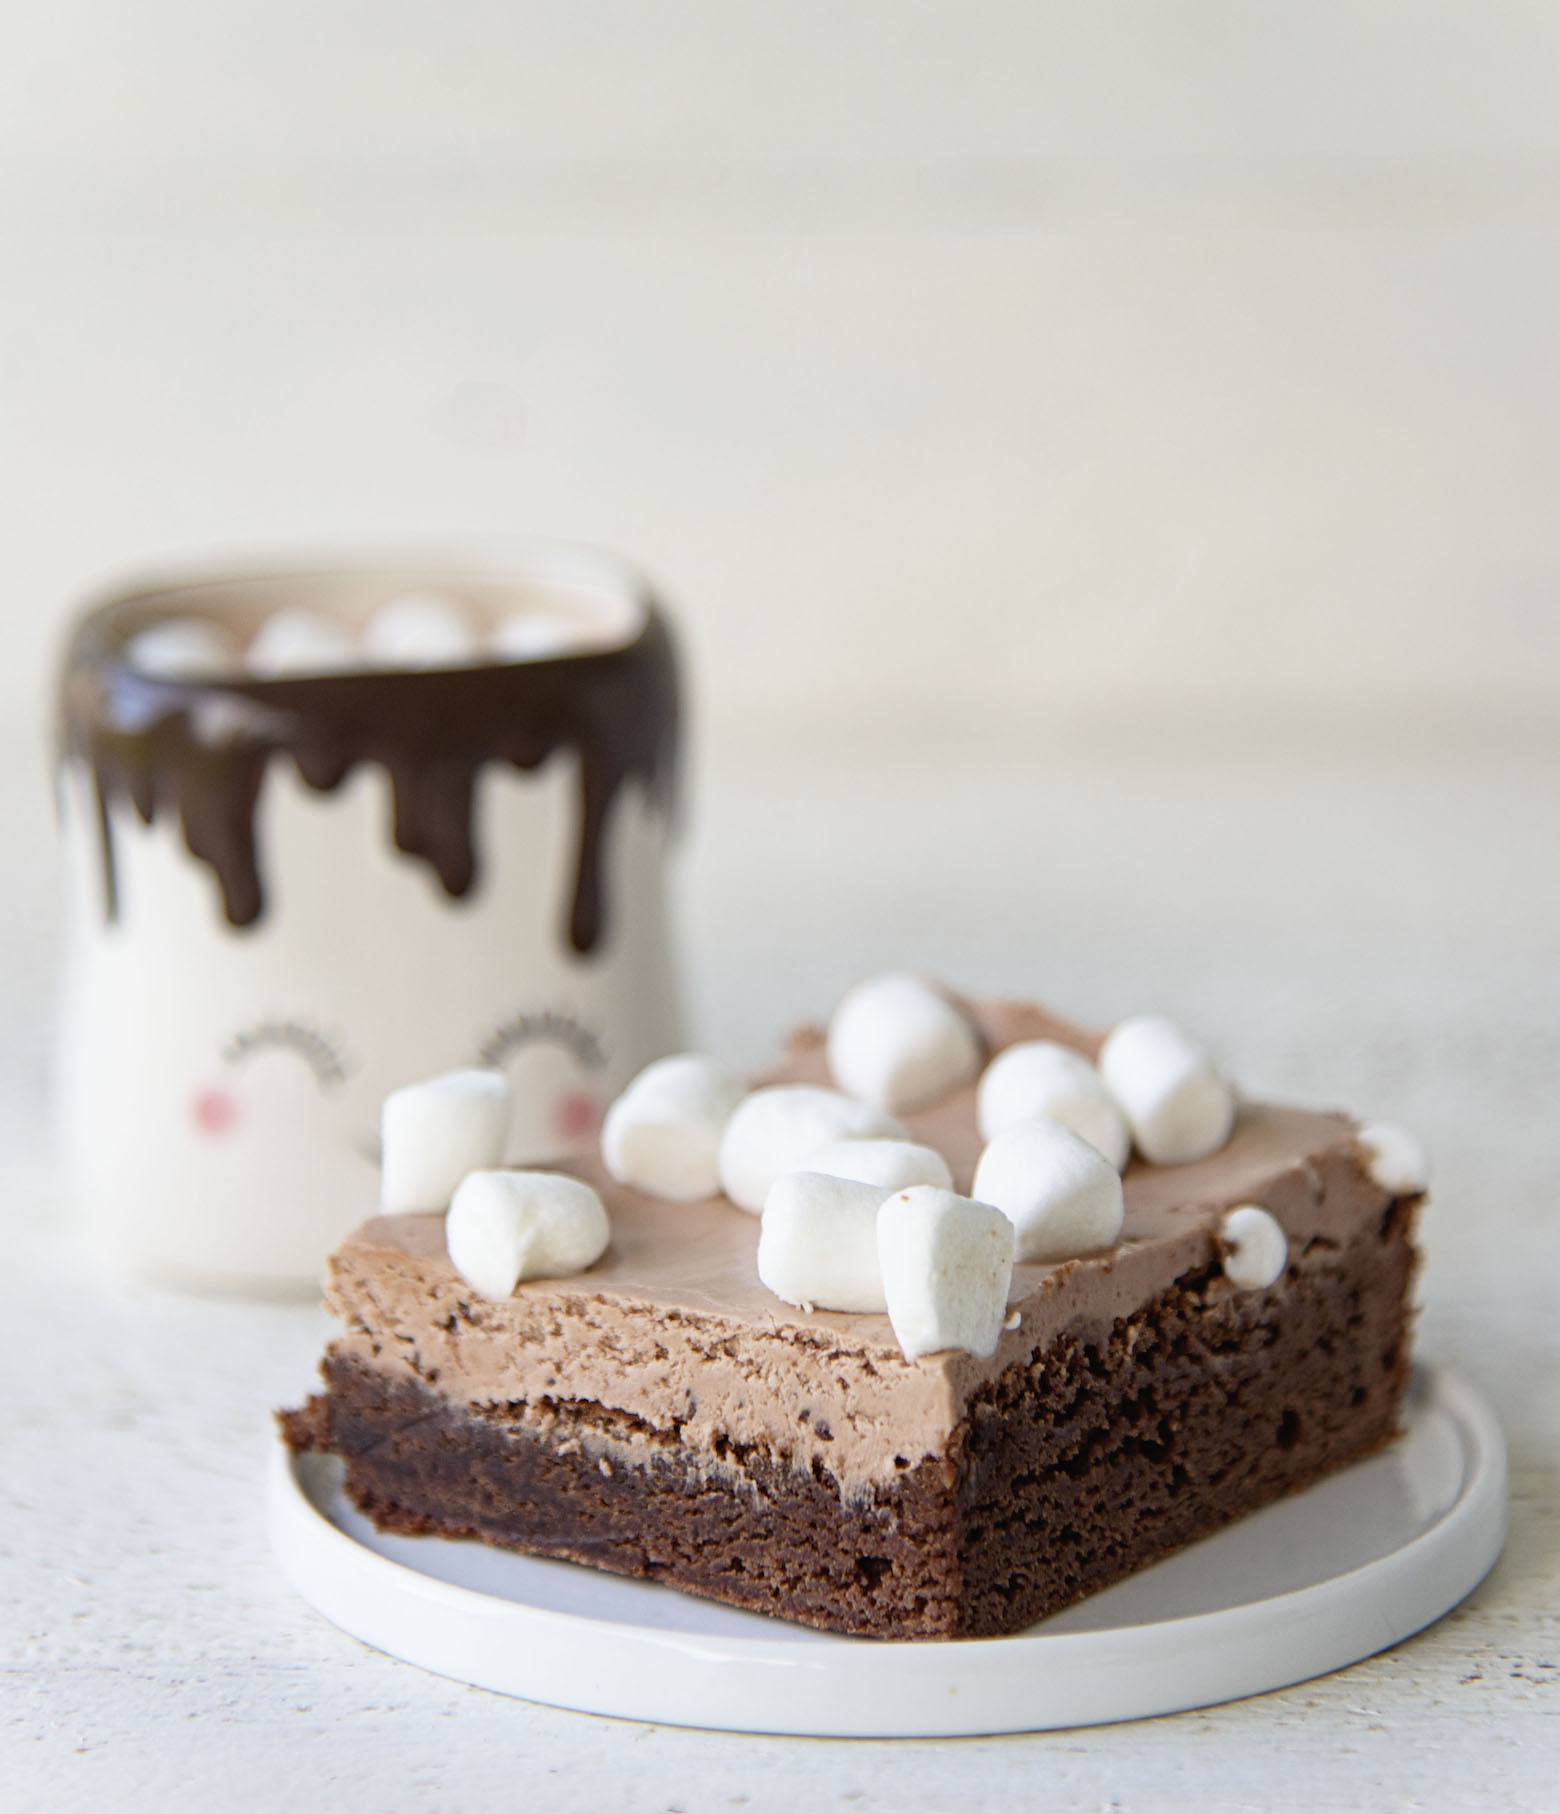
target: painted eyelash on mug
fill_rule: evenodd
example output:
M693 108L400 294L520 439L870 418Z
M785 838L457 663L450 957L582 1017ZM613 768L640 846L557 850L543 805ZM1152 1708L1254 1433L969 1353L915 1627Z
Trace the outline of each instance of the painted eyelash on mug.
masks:
M535 1043L548 1042L560 1045L569 1050L583 1070L603 1069L607 1062L607 1055L598 1036L570 1013L551 1010L536 1013L520 1012L497 1027L480 1049L479 1057L482 1064L498 1069L516 1051Z
M332 1087L343 1084L347 1074L346 1060L333 1042L322 1032L302 1021L288 1018L263 1020L234 1034L222 1051L222 1057L230 1064L241 1063L259 1052L270 1049L291 1049L307 1062L321 1086Z

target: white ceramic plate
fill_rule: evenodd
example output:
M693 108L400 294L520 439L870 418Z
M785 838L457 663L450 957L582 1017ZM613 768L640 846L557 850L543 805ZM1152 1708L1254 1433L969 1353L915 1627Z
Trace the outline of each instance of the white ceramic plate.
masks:
M562 1707L634 1719L730 1730L827 1736L948 1736L1050 1729L1158 1715L1259 1693L1337 1669L1391 1646L1450 1611L1491 1569L1505 1538L1506 1466L1503 1436L1484 1400L1450 1374L1422 1369L1411 1384L1404 1437L1388 1451L1268 1508L1022 1633L999 1639L894 1644L826 1635L568 1563L519 1556L471 1542L381 1535L344 1500L334 1459L276 1452L271 1471L271 1530L280 1563L299 1592L335 1624L382 1651L459 1681Z

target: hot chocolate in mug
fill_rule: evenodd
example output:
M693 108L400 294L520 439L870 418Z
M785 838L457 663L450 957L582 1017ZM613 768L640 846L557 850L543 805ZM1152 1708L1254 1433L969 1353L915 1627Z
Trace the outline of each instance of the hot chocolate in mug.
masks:
M642 579L610 556L543 546L401 562L368 561L163 577L123 590L80 620L64 662L58 790L67 873L66 936L56 1075L57 1135L72 1199L94 1241L122 1265L175 1284L265 1291L313 1285L328 1249L377 1206L378 1105L392 1088L450 1068L493 1065L513 1083L512 1163L554 1160L589 1146L604 1106L641 1066L682 1043L666 901L666 859L676 811L679 711L675 657L666 625Z

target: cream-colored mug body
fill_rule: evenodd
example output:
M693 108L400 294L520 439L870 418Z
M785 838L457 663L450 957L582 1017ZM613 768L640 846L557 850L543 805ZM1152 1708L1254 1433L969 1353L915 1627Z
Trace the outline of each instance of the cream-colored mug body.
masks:
M313 1286L329 1248L377 1207L378 1106L390 1089L442 1070L487 1063L509 1075L516 1104L507 1159L527 1163L559 1158L588 1146L606 1102L650 1059L680 1046L682 1036L667 909L666 868L674 808L676 723L661 727L668 773L621 777L596 833L601 925L586 950L575 935L588 769L601 752L565 737L533 768L487 759L475 771L469 817L478 875L465 894L452 895L430 863L394 847L395 784L385 762L362 759L329 791L310 785L286 748L267 757L252 826L265 906L249 924L231 924L218 869L191 852L166 779L150 824L125 794L104 787L87 748L65 736L59 787L68 902L56 1074L57 1135L71 1197L87 1235L117 1264L173 1284L266 1292ZM572 653L527 664L533 687L547 667L572 686L570 662L632 644L655 614L637 579L609 558L543 548L499 561L488 554L141 585L131 611L224 611L238 598L241 623L293 601L359 621L378 598L434 589L494 610L560 609L579 636Z

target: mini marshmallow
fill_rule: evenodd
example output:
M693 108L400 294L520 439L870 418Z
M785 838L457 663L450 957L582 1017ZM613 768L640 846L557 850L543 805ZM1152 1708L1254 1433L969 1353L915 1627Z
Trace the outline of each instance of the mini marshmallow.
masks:
M844 1091L895 1114L923 1106L975 1077L983 1057L979 1038L968 1017L942 995L915 976L891 972L865 980L848 991L835 1010L828 1029L827 1054L833 1081Z
M453 1194L445 1224L446 1249L456 1270L485 1298L507 1299L522 1278L565 1277L587 1270L603 1254L610 1237L610 1221L599 1196L587 1183L567 1175L524 1170L481 1170L468 1173Z
M134 670L157 679L194 681L232 677L241 670L242 664L235 641L224 627L206 618L165 619L129 636L122 651L125 659Z
M1190 1162L1217 1152L1229 1139L1236 1113L1234 1097L1203 1050L1169 1019L1144 1015L1123 1022L1106 1038L1099 1057L1099 1071L1107 1090L1122 1110L1140 1153L1152 1163L1164 1165Z
M806 1170L876 1186L889 1193L922 1184L951 1189L953 1178L945 1158L933 1148L900 1139L832 1139L806 1158Z
M1224 1271L1231 1283L1242 1289L1266 1289L1278 1280L1287 1266L1288 1244L1283 1229L1271 1214L1260 1206L1244 1205L1230 1210L1221 1221L1220 1236Z
M1010 1046L996 1056L981 1077L977 1095L977 1116L982 1139L990 1141L1015 1124L1041 1115L1064 1125L1097 1149L1119 1172L1130 1157L1131 1137L1125 1121L1094 1066L1079 1053L1054 1041L1032 1040Z
M995 1351L1005 1324L1013 1260L1013 1226L999 1209L936 1187L920 1185L886 1198L877 1214L877 1240L885 1303L896 1338L908 1359L955 1348L985 1359Z
M601 1137L602 1159L613 1179L658 1197L681 1202L716 1196L720 1188L718 1162L721 1134L730 1115L747 1092L747 1085L717 1061L700 1055L686 1054L658 1060L639 1073L606 1112Z
M792 1305L859 1313L881 1313L886 1307L877 1243L877 1215L887 1191L871 1185L809 1170L787 1173L776 1180L765 1201L757 1254L758 1277L771 1292Z
M1012 1125L993 1139L982 1154L971 1189L974 1197L1001 1210L1014 1226L1014 1256L1019 1261L1056 1262L1111 1246L1120 1234L1124 1215L1123 1188L1119 1171L1091 1144L1058 1121L1038 1118Z
M489 656L499 663L546 659L573 652L579 652L581 640L571 626L559 619L535 614L518 613L505 618L496 626L489 640Z
M387 1214L442 1210L463 1178L469 1173L499 1165L507 1137L511 1103L509 1083L499 1071L488 1069L468 1069L449 1072L396 1090L385 1097L381 1112L381 1209Z
M1374 1183L1394 1197L1417 1195L1427 1190L1429 1179L1429 1161L1424 1147L1414 1136L1395 1124L1378 1123L1359 1128L1355 1140L1365 1156L1367 1173Z
M479 642L467 612L454 600L437 593L408 593L386 603L374 614L362 633L361 646L366 663L374 667L420 670L478 665L483 658Z
M720 1187L736 1205L754 1214L761 1213L770 1188L783 1173L802 1169L811 1154L828 1140L858 1136L903 1139L908 1133L901 1123L873 1106L830 1090L804 1085L781 1085L764 1087L748 1095L732 1113L723 1130L718 1157Z
M338 673L360 667L364 659L355 639L340 624L321 614L291 607L271 612L249 643L245 658L249 672L257 678L270 679Z

